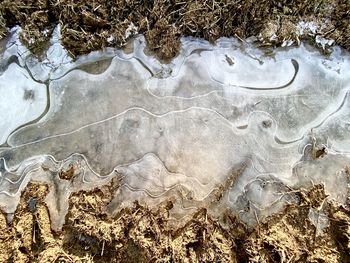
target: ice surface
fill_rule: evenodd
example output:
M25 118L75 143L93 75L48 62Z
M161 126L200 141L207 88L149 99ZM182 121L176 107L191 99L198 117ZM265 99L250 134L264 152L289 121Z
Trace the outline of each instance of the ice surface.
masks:
M27 71L19 66L15 63L13 63L8 66L6 71L0 76L0 132L0 145L6 142L7 137L16 129L23 125L33 122L40 118L43 113L44 115L48 100L47 95L48 95L46 86L36 82L31 78Z
M91 189L110 182L115 177L121 184L107 210L112 214L137 200L152 207L169 198L176 200L172 214L175 221L187 215L197 207L204 206L216 214L229 207L245 222L251 225L282 209L286 203L297 201L294 190L322 182L329 197L341 203L345 201L348 194L348 176L344 170L350 160L350 136L349 104L350 73L349 55L337 47L328 58L306 45L296 48L280 49L269 54L251 44L224 38L219 40L213 45L197 39L185 38L179 55L168 64L163 64L154 57L143 52L145 42L142 36L135 39L133 53L109 49L71 60L59 43L59 32L57 31L46 58L40 62L27 52L25 56L19 54L25 48L19 43L15 31L4 54L2 64L6 65L0 78L1 138L4 145L0 150L0 206L8 213L14 213L21 192L30 180L45 182L52 186L46 199L55 229L62 227L67 209L67 199L72 192ZM75 176L70 180L59 178L59 172L74 166ZM24 99L26 90L33 90L36 94L29 101Z

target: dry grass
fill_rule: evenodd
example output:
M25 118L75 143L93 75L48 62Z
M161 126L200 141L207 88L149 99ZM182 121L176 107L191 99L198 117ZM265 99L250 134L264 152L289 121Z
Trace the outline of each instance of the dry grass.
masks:
M44 44L50 36L53 26L59 22L62 26L62 40L65 47L76 55L85 53L108 46L122 47L133 34L144 33L151 49L163 59L172 58L177 54L180 36L190 36L199 37L212 41L223 36L235 36L243 39L250 36L258 36L263 45L280 45L286 40L293 40L296 44L303 38L310 38L307 34L299 36L296 25L300 20L313 21L323 26L317 34L326 37L335 39L338 44L350 49L350 2L346 0L323 0L309 1L297 0L291 1L285 0L281 1L273 0L260 1L246 0L205 0L201 1L179 0L155 0L151 1L133 0L97 0L84 2L71 0L5 0L0 3L0 10L8 27L18 24L24 28L22 38L32 50L37 53L46 48ZM0 18L0 35L3 29Z

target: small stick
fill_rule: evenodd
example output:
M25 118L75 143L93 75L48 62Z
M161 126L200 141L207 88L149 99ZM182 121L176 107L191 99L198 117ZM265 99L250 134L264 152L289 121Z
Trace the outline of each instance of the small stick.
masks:
M103 256L105 244L105 240L103 240L102 251L101 252L101 256Z

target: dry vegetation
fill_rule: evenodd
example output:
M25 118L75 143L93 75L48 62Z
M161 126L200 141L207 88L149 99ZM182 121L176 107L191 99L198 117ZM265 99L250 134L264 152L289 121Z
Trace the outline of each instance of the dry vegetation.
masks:
M293 40L297 43L303 38L311 38L308 33L300 35L296 27L298 21L313 21L320 26L317 35L336 40L337 44L350 49L350 0L318 0L314 1L294 0L269 0L263 1L219 0L188 1L178 0L155 0L151 1L135 0L103 0L85 1L63 0L3 0L0 4L0 35L4 33L3 21L9 27L20 24L23 28L22 38L34 52L39 52L45 48L45 44L50 36L53 28L59 22L62 26L62 40L65 47L74 55L81 54L108 46L122 47L133 34L140 33L145 34L150 49L156 52L161 58L168 59L176 55L179 45L179 36L194 36L213 41L222 36L235 36L243 39L250 36L257 36L263 45L279 45L286 40Z

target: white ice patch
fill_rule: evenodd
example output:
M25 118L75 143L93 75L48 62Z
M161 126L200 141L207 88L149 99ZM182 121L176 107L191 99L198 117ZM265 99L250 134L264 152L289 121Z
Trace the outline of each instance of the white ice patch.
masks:
M47 103L47 91L45 85L35 82L30 76L27 71L19 66L15 62L7 66L7 70L0 76L0 139L0 145L6 142L8 136L16 129L25 124L29 123L37 118L44 113Z
M318 29L319 29L319 25L316 22L312 21L307 22L303 21L300 21L297 25L297 29L299 30L299 35L308 34L316 34Z
M318 45L322 46L323 49L325 49L325 48L330 46L334 44L336 42L332 39L328 39L320 36L316 36L315 40Z
M138 34L138 28L131 22L125 32L125 39L128 39L130 36Z

